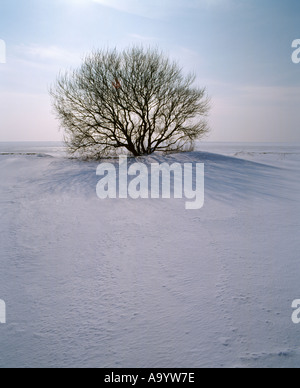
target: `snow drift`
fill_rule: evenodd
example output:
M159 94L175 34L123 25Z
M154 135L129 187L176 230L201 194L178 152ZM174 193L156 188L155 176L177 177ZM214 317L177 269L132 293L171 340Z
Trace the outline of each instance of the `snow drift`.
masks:
M60 149L48 149L45 145L33 148L0 146L0 206L1 212L0 235L0 298L6 302L7 323L0 326L0 367L253 367L299 367L300 326L292 324L292 300L300 298L298 253L300 249L299 228L300 211L299 200L300 147L268 146L264 148L244 145L206 147L206 151L165 156L155 155L147 159L142 158L144 163L205 163L205 206L200 211L185 211L184 200L136 200L130 199L98 200L96 193L98 164L66 159Z

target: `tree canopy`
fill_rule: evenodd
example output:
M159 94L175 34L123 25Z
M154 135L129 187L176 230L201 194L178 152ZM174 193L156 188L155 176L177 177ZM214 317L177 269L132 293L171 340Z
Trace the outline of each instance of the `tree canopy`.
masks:
M85 58L80 68L62 73L58 77L50 92L53 98L54 107L65 134L65 140L70 153L90 158L98 159L127 151L134 156L149 155L156 151L164 151L169 152L190 149L196 140L201 138L209 131L206 119L209 109L209 100L206 95L206 89L194 86L196 78L193 74L185 75L179 65L172 61L157 49L145 49L141 47L133 47L119 52L115 49L111 50L99 50L92 53Z

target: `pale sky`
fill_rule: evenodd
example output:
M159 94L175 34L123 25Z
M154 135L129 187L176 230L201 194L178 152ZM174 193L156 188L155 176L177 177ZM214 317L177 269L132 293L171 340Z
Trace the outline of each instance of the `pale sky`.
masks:
M185 70L196 72L198 86L206 86L213 105L209 121L211 129L209 141L286 142L300 142L300 64L292 63L292 42L300 37L300 0L0 0L0 39L6 43L6 64L0 64L0 141L52 141L61 140L62 134L52 111L48 89L60 70L78 67L84 55L97 48L116 47L120 49L136 43L157 46L179 62Z

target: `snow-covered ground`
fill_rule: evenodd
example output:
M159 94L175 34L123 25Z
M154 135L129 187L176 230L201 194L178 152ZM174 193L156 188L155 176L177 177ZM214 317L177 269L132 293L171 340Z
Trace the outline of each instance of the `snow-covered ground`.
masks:
M292 323L292 301L300 298L299 224L300 220L300 145L281 145L217 144L203 143L198 146L199 151L163 157L153 156L149 161L205 162L205 207L195 211L185 210L185 200L99 200L96 195L96 186L99 179L96 175L97 163L72 160L64 157L63 149L57 144L0 144L0 298L7 303L7 323L0 326L0 367L300 367L300 327Z

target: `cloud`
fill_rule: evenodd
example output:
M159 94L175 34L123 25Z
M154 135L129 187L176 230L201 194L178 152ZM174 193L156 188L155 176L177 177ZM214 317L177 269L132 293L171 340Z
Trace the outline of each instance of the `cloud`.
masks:
M25 44L11 47L8 65L1 66L0 70L2 82L1 87L1 91L9 92L28 93L34 94L39 93L47 93L48 86L52 83L60 70L67 68L75 68L79 66L82 61L82 55L74 51L70 51L60 47L51 45Z
M149 42L153 41L152 42L157 40L157 38L148 36L144 36L139 34L128 34L129 38L142 42Z
M151 1L129 0L92 0L104 6L112 8L119 11L127 13L151 18L155 16L155 4L156 0Z
M35 44L28 45L21 45L16 47L16 52L20 55L27 60L39 62L46 62L48 63L53 61L57 61L67 63L71 63L78 62L79 56L77 53L66 50L57 46L43 46Z
M96 0L92 0L104 6L112 8L119 11L127 13L141 16L151 18L156 18L160 19L166 17L168 14L173 13L182 9L194 9L212 7L218 6L230 3L233 0L162 0Z

